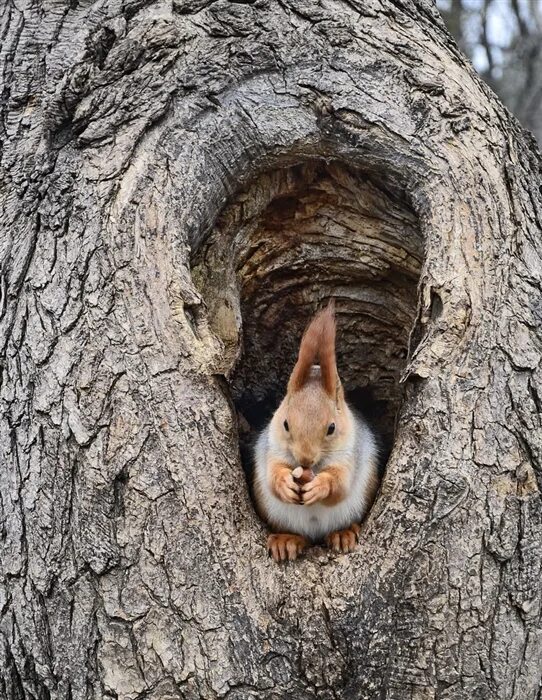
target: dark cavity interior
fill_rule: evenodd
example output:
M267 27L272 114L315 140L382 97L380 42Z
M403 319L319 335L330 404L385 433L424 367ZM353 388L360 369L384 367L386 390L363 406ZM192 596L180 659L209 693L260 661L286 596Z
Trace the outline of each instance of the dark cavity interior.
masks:
M331 298L336 300L338 369L352 406L360 410L380 433L385 451L392 445L396 416L403 396L400 380L409 352L409 336L415 320L418 282L423 254L423 243L417 219L406 201L375 183L374 178L336 163L313 162L267 173L243 192L227 207L210 237L194 259L193 274L207 305L211 329L221 342L216 354L216 371L227 376L238 415L242 455L248 460L247 449L256 433L267 422L283 396L305 326L316 311Z

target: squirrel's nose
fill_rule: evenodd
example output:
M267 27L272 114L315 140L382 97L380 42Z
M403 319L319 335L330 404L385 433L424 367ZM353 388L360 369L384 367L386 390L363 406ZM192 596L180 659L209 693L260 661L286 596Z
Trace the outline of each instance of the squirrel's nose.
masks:
M303 458L299 460L300 467L301 465L304 469L311 468L314 464L314 460L309 458Z

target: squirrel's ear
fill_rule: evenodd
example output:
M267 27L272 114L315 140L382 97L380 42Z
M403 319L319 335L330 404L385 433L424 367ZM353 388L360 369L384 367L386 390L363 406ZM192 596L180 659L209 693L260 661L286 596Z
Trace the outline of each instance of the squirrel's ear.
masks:
M344 388L338 376L337 379L337 385L335 399L337 404L339 405L343 403L345 399Z
M332 299L326 308L316 314L304 333L300 346L298 359L290 377L288 385L288 393L293 393L300 390L306 383L310 375L312 365L319 359L321 371L322 386L331 398L335 398L337 383L337 374L335 356L335 328L334 303Z
M322 327L319 351L319 356L322 386L328 395L335 400L336 396L338 379L335 352L336 325L335 318L335 308L334 301L330 300L329 305L322 311Z
M316 362L322 329L321 312L315 316L306 329L302 338L299 350L297 361L290 377L287 389L288 393L294 393L300 390L306 383L310 375L311 367Z

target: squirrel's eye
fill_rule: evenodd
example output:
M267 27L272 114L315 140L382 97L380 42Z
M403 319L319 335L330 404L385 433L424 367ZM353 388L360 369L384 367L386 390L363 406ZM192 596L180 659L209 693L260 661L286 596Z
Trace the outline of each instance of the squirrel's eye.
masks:
M336 424L332 423L328 426L327 433L327 435L330 435L334 433L335 429L335 425Z
M286 431L288 432L289 430L289 426L287 421L285 420L283 424Z

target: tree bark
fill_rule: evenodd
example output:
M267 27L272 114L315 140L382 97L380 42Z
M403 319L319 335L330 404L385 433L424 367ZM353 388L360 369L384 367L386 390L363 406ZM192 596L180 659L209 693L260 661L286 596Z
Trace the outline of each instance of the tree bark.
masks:
M538 149L455 48L432 3L426 0L172 0L110 0L77 2L12 0L4 5L0 24L2 81L1 121L0 446L0 698L15 699L263 698L526 699L541 697L542 434L541 307L542 200ZM352 390L368 387L383 404L382 427L394 440L378 499L363 527L360 548L348 557L315 548L296 563L278 567L266 556L265 529L253 511L239 456L239 439L257 424L254 406L280 394L304 321L322 298L337 297L341 372Z

